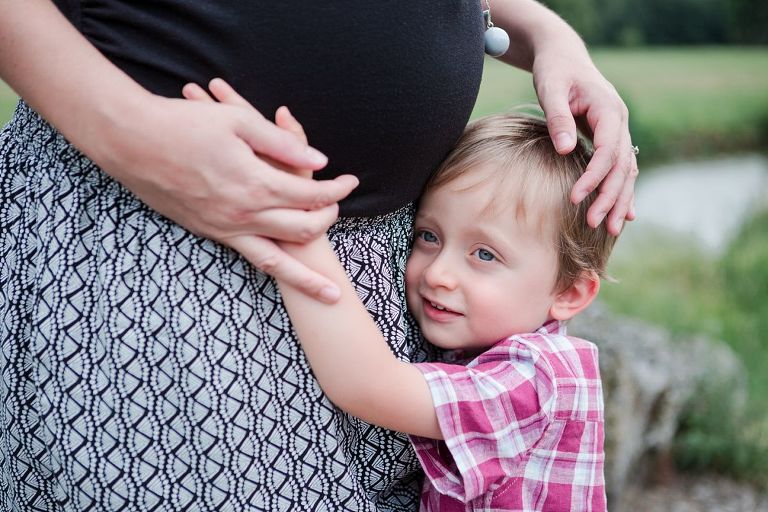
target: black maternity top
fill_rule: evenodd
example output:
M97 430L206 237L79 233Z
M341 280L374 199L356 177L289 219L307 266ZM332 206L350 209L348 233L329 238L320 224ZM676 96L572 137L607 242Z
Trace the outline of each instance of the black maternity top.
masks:
M271 2L176 0L92 0L55 0L63 12L102 53L151 92L178 98L183 85L191 80L204 86L213 76L224 78L269 118L279 105L287 105L303 124L312 144L330 157L329 167L317 177L327 178L350 172L359 176L362 185L342 205L343 215L374 215L392 211L415 199L429 176L456 141L469 117L479 88L483 59L481 8L478 0L359 1Z

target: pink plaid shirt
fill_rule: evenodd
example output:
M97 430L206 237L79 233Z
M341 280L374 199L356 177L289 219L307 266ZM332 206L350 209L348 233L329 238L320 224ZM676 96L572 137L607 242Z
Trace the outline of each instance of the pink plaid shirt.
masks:
M426 475L421 502L421 511L602 511L606 509L603 468L603 402L596 347L587 341L565 336L565 325L553 320L534 333L513 336L498 343L464 366L444 363L418 363L429 385L444 441L410 436Z

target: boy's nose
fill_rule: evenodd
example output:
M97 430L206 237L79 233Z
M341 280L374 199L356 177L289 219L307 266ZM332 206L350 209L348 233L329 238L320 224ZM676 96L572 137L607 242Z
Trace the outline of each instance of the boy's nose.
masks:
M424 272L424 277L427 284L433 288L445 288L451 290L455 289L458 283L454 269L452 269L450 264L443 258L438 257L427 266Z

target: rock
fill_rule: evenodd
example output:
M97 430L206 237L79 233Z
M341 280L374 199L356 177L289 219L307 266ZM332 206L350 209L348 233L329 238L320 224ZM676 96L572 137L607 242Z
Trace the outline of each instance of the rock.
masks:
M610 503L618 502L628 485L641 486L648 483L651 472L663 468L684 412L689 405L695 405L696 397L718 390L729 389L732 408L743 408L746 398L746 384L742 364L728 346L700 337L682 340L674 338L665 330L648 323L611 314L603 304L597 303L569 323L569 334L592 341L599 347L601 373L603 381L606 417L606 485Z

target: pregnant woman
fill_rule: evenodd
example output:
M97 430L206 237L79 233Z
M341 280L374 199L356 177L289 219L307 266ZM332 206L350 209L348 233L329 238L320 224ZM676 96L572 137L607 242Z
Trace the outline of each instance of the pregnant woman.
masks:
M0 0L0 76L23 98L0 139L0 510L393 510L416 510L421 476L406 438L361 422L334 409L320 391L299 348L270 273L332 303L339 294L332 284L280 252L273 240L306 240L326 231L397 357L418 361L427 357L405 314L402 272L411 234L412 205L428 177L462 132L477 95L483 63L483 19L479 0L426 0L415 2L300 2ZM602 193L590 212L590 224L608 223L614 233L631 217L636 164L630 149L626 109L613 88L595 68L578 36L556 15L532 0L493 0L493 23L507 30L513 43L504 60L532 72L556 147L564 154L576 145L574 116L585 116L594 132L597 153L572 195L576 202L598 185ZM180 99L186 82L204 84L219 75L258 109ZM287 105L304 126L313 147L302 144L269 122L279 105ZM321 169L314 182L280 171L282 165Z

